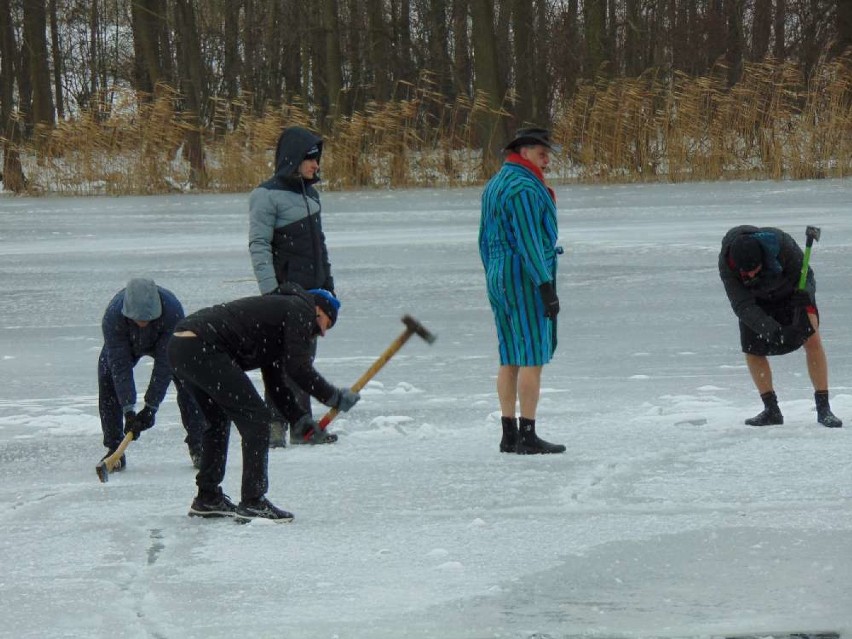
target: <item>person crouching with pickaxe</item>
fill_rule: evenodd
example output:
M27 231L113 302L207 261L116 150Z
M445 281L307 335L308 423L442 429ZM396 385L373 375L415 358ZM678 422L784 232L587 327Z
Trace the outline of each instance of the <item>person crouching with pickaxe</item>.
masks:
M815 297L816 284L814 274L808 263L813 240L819 240L820 230L815 227L807 227L807 246L805 254L790 235L776 228L743 225L733 228L724 236L718 262L719 273L732 308L739 321L741 344L749 371L764 404L764 411L744 422L751 426L783 425L783 418L774 389L768 356L787 354L804 345L809 375L814 388L818 422L827 427L840 428L843 422L832 413L829 403L827 361L819 331L819 317Z
M169 361L175 373L195 397L207 421L207 427L203 433L201 466L196 479L198 491L189 511L189 516L212 517L233 517L245 521L257 518L289 523L294 515L273 505L265 496L268 488L267 465L271 411L244 371L261 369L266 394L282 414L289 414L296 399L276 366L286 365L286 373L299 387L324 404L346 412L360 400L360 395L345 388L335 388L315 370L312 361L312 343L317 335L323 336L336 322L340 301L323 289L305 290L294 284L280 286L277 294L249 297L199 310L178 323L168 346ZM236 507L222 491L221 486L225 473L231 420L242 437L243 466L240 503Z

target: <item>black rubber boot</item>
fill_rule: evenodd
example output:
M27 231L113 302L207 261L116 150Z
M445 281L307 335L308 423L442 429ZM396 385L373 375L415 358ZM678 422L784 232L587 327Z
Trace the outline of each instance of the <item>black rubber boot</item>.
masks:
M765 407L763 411L754 417L745 420L745 424L751 426L783 425L784 419L777 402L777 397L773 390L760 395Z
M518 437L518 428L517 419L514 417L508 417L502 416L501 420L503 435L501 440L499 449L501 453L512 453L516 452L516 449Z
M838 428L842 427L842 421L833 414L830 408L828 396L828 391L818 391L814 394L818 418L818 423L830 428Z
M553 444L541 439L536 435L535 428L535 420L520 417L519 422L519 435L516 447L516 454L552 454L565 452L566 446L558 444Z

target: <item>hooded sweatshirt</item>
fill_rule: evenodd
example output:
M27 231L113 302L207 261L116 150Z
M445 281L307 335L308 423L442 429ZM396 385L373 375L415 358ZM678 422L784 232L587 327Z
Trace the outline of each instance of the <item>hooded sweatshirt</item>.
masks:
M298 172L299 166L310 150L317 147L321 159L323 141L319 136L301 127L288 127L278 139L275 158L276 169L274 176L260 185L250 194L249 209L249 249L259 289L262 294L270 293L280 284L287 282L297 283L305 289L321 288L334 292L334 286L321 219L321 207L319 194L314 186L320 179L305 180Z

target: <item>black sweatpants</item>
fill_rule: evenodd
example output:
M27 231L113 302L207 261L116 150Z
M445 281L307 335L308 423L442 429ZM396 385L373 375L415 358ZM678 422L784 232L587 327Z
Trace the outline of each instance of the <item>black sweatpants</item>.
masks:
M196 480L200 496L215 494L224 479L226 467L231 420L233 421L242 439L243 468L241 490L241 499L246 500L256 499L266 494L268 487L267 465L271 412L260 396L251 380L228 354L196 337L172 337L168 346L168 358L173 371L194 397L207 422L202 438L202 462Z

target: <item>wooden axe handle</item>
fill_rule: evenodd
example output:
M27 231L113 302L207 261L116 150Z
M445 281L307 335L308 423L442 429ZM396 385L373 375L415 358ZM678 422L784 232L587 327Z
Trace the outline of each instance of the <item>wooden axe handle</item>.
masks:
M389 360L405 343L414 333L411 329L406 328L402 334L387 348L358 380L351 386L350 390L354 392L359 392L378 372ZM330 422L339 414L339 410L334 407L323 416L318 425L321 429L325 430Z
M107 481L107 475L112 472L115 467L120 463L120 459L133 439L133 432L128 432L120 444L114 452L99 463L96 467L98 475L102 482ZM107 473L102 476L102 472Z

